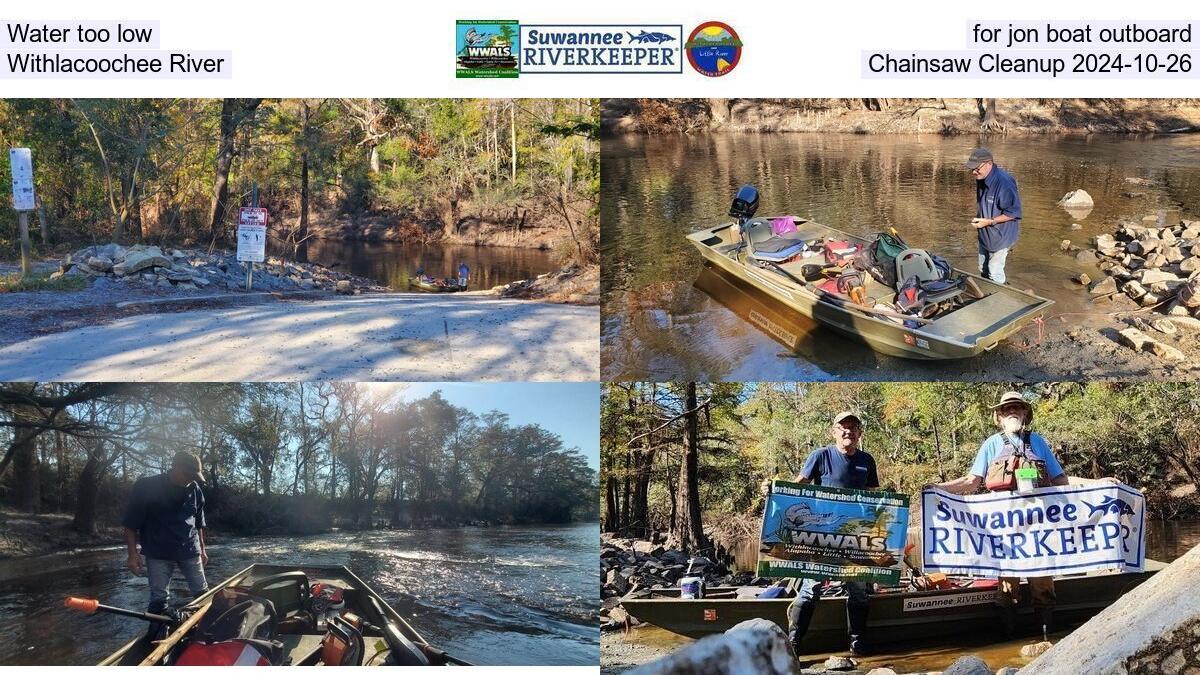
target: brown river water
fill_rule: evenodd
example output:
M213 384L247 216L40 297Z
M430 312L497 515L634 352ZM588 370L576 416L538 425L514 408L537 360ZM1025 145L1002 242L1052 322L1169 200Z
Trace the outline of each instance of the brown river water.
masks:
M758 186L761 196L760 215L797 215L867 237L894 225L909 244L938 252L959 268L977 272L976 236L969 223L975 212L973 183L962 164L974 146L985 143L1018 181L1024 210L1021 239L1006 265L1010 282L1056 301L1048 315L1065 314L1074 325L1098 311L1071 277L1082 270L1099 279L1103 274L1058 249L1063 238L1086 247L1094 235L1112 231L1120 218L1136 219L1164 208L1182 209L1184 217L1200 215L1200 135L977 138L973 136L721 133L690 136L623 136L603 139L601 160L602 372L604 379L639 380L701 379L708 380L826 380L874 368L907 368L900 379L929 379L939 366L902 365L804 319L798 330L808 331L800 354L793 354L728 308L745 303L723 278L702 278L702 258L683 237L689 231L730 220L726 215L734 191L744 182ZM1077 187L1089 191L1097 205L1088 213L1069 213L1055 202ZM975 358L981 371L1003 356L998 351ZM1127 178L1147 179L1148 184L1130 183Z
M930 636L929 641L912 645L907 649L860 658L860 669L867 670L877 667L889 667L900 673L907 673L942 670L962 656L969 654L979 655L993 670L1008 666L1021 667L1030 661L1020 656L1020 648L1036 639L1031 637L1009 640L988 635L958 635L951 637ZM1200 520L1181 520L1177 521L1151 521L1147 530L1147 557L1164 562L1171 562L1195 546L1200 545ZM605 633L602 638L607 644L610 640L622 642L632 648L645 647L666 652L686 645L692 640L652 626L643 626L625 635L618 633ZM745 551L737 552L738 567L751 568L756 547L750 546ZM803 662L822 662L829 654L821 655L806 655ZM1062 631L1049 635L1052 642L1056 642L1070 632Z
M312 240L309 246L309 260L340 271L368 278L397 291L411 290L409 281L421 267L427 274L439 278L455 278L459 262L465 262L470 268L470 290L486 290L495 286L533 277L557 269L550 252L537 249L508 247L493 247L458 245L427 245L392 242L373 242L330 240ZM287 255L282 249L278 254Z

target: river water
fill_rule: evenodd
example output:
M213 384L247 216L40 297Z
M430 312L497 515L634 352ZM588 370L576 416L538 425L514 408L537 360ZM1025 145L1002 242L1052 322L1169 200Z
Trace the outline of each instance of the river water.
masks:
M579 524L568 526L469 528L438 530L337 533L306 537L227 538L210 545L209 581L214 584L252 563L345 564L378 592L432 644L472 663L496 665L589 665L598 661L598 524ZM98 597L103 603L143 610L148 596L146 578L133 577L124 567L123 548L68 554L73 558L70 569L0 582L0 623L7 637L0 641L0 665L93 665L147 628L143 622L107 615L86 616L61 607L65 596ZM186 585L177 577L171 590L186 595Z
M724 133L692 135L606 137L602 145L601 228L602 364L604 379L812 380L833 378L839 368L870 367L890 360L810 322L803 353L782 358L780 344L747 322L710 295L722 281L699 279L708 292L696 288L703 260L684 238L686 232L730 220L726 215L734 190L746 182L761 189L760 215L794 214L867 237L894 225L909 244L939 253L964 270L977 271L975 234L969 223L975 212L974 182L961 166L973 147L984 143L1018 180L1024 212L1021 240L1006 265L1011 283L1057 301L1049 314L1107 311L1088 307L1086 294L1069 279L1080 270L1101 278L1095 267L1081 264L1058 249L1063 238L1086 247L1094 235L1114 230L1116 220L1182 207L1184 217L1200 215L1200 135L977 138L973 136ZM1089 213L1070 213L1055 203L1077 187L1089 191L1097 206ZM1127 178L1145 179L1149 184L1130 183Z
M470 290L482 290L536 276L556 269L551 252L529 248L471 246L465 245L427 245L392 242L373 242L314 239L309 243L309 261L347 273L368 278L397 291L411 291L409 281L421 267L427 274L439 278L455 278L460 262L466 262L471 271ZM275 253L286 257L285 250L272 248Z
M859 659L862 671L878 667L889 667L900 673L907 673L943 670L960 657L969 654L979 655L994 670L1007 666L1022 667L1031 660L1020 656L1021 647L1036 640L1030 636L1012 640L1004 640L994 635L958 635L950 638L931 636L929 641L907 645L902 649L892 646L888 652ZM1200 520L1160 521L1147 523L1147 558L1170 563L1200 543ZM689 644L692 640L652 626L643 626L625 636L615 633L605 634L603 638L607 646L610 640L626 643L630 647L649 647L657 651L668 652ZM751 569L757 546L749 546L735 553L738 568ZM804 662L823 662L828 655L805 655ZM1056 642L1070 632L1063 631L1050 634L1051 641Z

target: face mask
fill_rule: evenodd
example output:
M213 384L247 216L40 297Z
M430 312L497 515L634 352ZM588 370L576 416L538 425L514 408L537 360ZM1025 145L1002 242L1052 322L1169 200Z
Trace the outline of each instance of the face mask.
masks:
M1002 418L1001 422L1004 432L1010 434L1014 434L1020 431L1024 425L1022 418L1009 416Z

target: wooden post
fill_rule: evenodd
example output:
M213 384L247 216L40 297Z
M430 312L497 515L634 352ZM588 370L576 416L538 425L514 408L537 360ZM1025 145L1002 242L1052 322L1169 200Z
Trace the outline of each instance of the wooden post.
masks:
M21 263L21 270L22 278L27 278L31 273L31 264L30 260L31 252L31 244L29 236L29 224L28 211L19 211L19 218L20 243Z

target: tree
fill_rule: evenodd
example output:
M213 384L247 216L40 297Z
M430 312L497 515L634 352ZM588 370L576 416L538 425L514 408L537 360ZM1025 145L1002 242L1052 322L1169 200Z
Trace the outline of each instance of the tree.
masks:
M228 180L234 157L236 156L235 139L239 126L252 117L262 102L261 98L238 99L234 98L222 99L219 121L220 133L216 156L212 201L209 213L209 231L212 241L220 241L224 239L222 225L226 214L228 195Z

